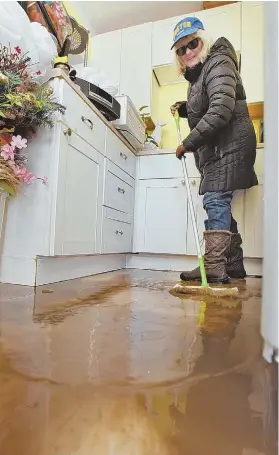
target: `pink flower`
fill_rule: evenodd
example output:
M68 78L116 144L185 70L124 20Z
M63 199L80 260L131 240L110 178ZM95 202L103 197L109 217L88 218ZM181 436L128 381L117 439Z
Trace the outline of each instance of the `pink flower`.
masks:
M40 70L35 73L37 75L41 75L42 74Z
M23 181L24 179L25 173L26 175L27 169L25 168L21 168L17 166L14 166L14 170L15 174L19 179L19 180Z
M19 135L15 136L13 136L12 139L11 145L15 148L22 149L27 147L27 139L23 138Z
M36 179L36 176L31 172L27 172L24 178L24 183L28 184L28 185L33 183Z
M29 185L29 184L33 183L36 179L36 177L33 173L28 171L27 169L23 167L23 168L18 167L16 168L15 169L15 174L21 182L23 182Z
M15 147L11 144L7 144L3 146L1 151L1 155L4 159L5 160L14 160L14 149Z
M21 54L21 52L22 52L20 47L18 46L14 47L14 48L17 54Z

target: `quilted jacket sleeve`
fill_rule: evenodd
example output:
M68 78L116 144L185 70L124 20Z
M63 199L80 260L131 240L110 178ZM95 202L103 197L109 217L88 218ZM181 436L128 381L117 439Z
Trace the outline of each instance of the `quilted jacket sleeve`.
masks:
M188 136L183 142L186 151L195 151L202 146L213 139L216 134L229 123L235 107L236 93L236 70L233 61L227 56L220 54L215 57L211 60L206 72L204 81L209 101L209 105L208 110Z

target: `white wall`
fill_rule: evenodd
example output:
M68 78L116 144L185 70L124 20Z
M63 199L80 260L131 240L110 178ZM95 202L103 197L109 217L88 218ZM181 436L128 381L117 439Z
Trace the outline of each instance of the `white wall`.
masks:
M264 356L270 361L272 349L269 349L269 344L278 348L278 239L278 180L279 176L278 161L278 56L278 2L267 1L264 5L265 19L265 100L264 125L264 140L265 144L264 157L264 235L263 296L262 311L261 332L265 342Z

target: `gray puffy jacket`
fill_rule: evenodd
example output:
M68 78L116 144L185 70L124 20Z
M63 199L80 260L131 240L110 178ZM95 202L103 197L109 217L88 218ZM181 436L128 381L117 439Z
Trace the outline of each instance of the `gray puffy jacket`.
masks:
M250 188L258 183L254 168L256 153L256 138L254 128L248 112L246 97L241 78L238 71L237 57L234 48L226 38L219 38L213 46L205 62L192 69L187 69L184 75L185 79L189 81L188 101L182 104L179 111L181 117L187 118L191 132L183 142L185 149L194 152L196 165L201 175L200 194L215 191L227 191Z

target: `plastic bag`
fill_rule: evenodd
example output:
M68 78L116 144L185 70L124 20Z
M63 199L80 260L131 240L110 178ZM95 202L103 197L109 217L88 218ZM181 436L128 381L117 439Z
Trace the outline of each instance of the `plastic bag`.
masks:
M57 53L55 46L47 30L39 24L31 24L28 17L18 2L13 1L9 2L1 2L0 29L0 42L2 45L14 47L19 46L23 54L27 52L31 59L33 76L36 76L36 72L40 71L43 78L52 67L52 61L54 56Z
M75 65L74 68L77 72L77 76L82 79L86 80L91 83L101 88L111 95L111 96L115 96L116 95L118 91L118 87L114 86L111 81L107 78L105 74L99 71L93 67L84 67L81 65Z

